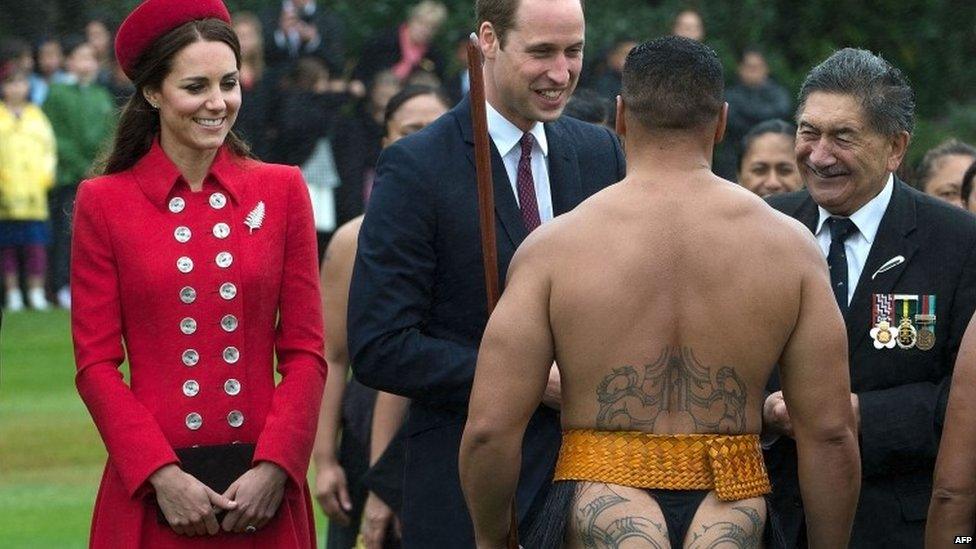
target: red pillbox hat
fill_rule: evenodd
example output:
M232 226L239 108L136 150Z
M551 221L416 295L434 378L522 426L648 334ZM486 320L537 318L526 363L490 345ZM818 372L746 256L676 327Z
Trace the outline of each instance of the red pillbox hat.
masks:
M146 0L141 4L127 17L118 30L115 40L115 51L118 62L126 75L132 79L135 65L146 50L158 39L170 31L190 21L203 19L214 18L230 23L229 12L221 0Z

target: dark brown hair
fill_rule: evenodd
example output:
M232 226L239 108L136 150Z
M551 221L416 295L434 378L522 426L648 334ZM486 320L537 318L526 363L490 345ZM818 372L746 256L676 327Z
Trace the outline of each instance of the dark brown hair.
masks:
M235 33L227 23L217 19L206 19L188 22L162 36L138 59L133 71L133 81L136 91L123 108L110 152L102 163L104 167L100 171L104 174L111 174L129 169L150 150L153 141L160 130L159 113L151 107L144 95L144 90L158 90L171 70L173 58L188 45L202 41L222 42L230 47L240 69L241 56L239 42ZM231 131L227 136L225 143L233 154L244 157L253 157L247 144Z
M515 27L516 21L515 22L517 12L522 0L476 0L476 14L477 26L479 29L484 22L490 22L494 29L495 34L498 38L500 46L504 47L505 42L505 38L508 32ZM581 8L585 11L585 0L579 0Z

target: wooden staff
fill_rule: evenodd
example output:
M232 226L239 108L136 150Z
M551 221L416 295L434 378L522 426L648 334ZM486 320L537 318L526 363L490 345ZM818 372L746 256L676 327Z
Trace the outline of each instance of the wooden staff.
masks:
M473 127L481 241L487 297L487 311L490 316L500 297L500 291L498 275L492 171L486 108L486 102L482 64L482 54L477 35L472 32L467 48L467 56L470 84L469 96ZM513 497L508 544L508 549L520 549L518 541L518 518Z

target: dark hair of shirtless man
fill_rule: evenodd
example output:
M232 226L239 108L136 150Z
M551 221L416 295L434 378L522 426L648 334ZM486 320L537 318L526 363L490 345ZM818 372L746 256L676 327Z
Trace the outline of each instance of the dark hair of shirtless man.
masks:
M553 360L561 373L563 442L540 534L525 547L604 547L627 541L639 547L709 547L723 541L742 547L762 547L767 515L764 495L770 491L759 443L764 386L778 363L799 452L799 471L811 547L846 547L859 490L860 467L850 397L845 330L820 249L804 226L772 209L751 193L710 173L713 146L723 135L726 116L720 63L712 50L690 39L667 37L637 46L627 57L618 107L618 132L626 137L627 177L531 234L513 259L505 291L489 322L481 346L460 455L460 473L479 548L503 547L519 468L521 436L544 391Z

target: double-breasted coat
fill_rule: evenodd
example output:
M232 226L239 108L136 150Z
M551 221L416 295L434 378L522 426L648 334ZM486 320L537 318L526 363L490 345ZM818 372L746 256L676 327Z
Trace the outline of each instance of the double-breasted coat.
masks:
M315 235L308 192L297 169L235 157L225 146L219 151L199 192L192 192L156 140L150 151L130 170L89 180L81 184L75 208L71 274L73 339L77 366L76 385L105 443L109 455L93 512L91 547L316 547L311 502L305 480L326 372ZM161 466L180 462L173 449L231 443L255 443L254 462L269 461L281 466L288 475L283 501L274 519L256 533L182 537L158 522L149 478ZM131 377L127 385L118 369L127 359ZM275 380L275 358L281 382Z

